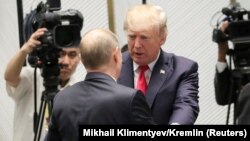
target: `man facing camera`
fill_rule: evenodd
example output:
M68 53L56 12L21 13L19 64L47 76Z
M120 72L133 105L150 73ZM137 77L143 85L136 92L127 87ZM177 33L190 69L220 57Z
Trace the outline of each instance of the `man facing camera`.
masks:
M61 140L68 141L77 141L79 137L78 131L79 125L100 124L111 125L116 124L153 124L152 118L150 113L150 109L141 91L130 88L117 84L116 81L120 74L122 58L117 38L111 31L102 29L95 29L97 30L92 30L86 33L82 39L80 44L81 60L87 71L86 79L60 92L56 96L54 99L54 105L48 133L46 137L46 141L57 141Z
M194 124L199 113L198 96L198 64L194 61L187 58L163 51L160 47L165 43L167 36L167 19L165 13L161 7L153 5L142 5L137 5L128 11L124 23L124 29L127 35L128 41L128 51L123 53L123 64L121 74L117 82L126 86L143 90L148 103L152 111L153 118L156 124L173 125L173 124L188 125Z

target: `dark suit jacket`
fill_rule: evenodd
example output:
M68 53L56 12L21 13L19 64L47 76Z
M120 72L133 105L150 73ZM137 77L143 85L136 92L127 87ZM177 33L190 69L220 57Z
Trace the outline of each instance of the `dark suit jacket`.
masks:
M250 125L250 83L249 83L243 87L237 101L238 104L237 105L236 111L237 111L236 115L238 118L238 124L241 125Z
M216 68L216 71L214 83L215 89L215 95L217 104L221 105L225 105L233 103L236 104L236 110L235 108L236 118L238 118L238 124L250 124L250 89L249 76L248 74L244 74L239 71L233 70L230 71L227 67L223 72L219 73L218 72Z
M116 124L154 124L151 116L150 109L141 91L129 88L118 84L109 76L105 74L101 73L88 73L86 76L85 81L80 82L58 93L54 99L53 111L51 121L49 127L49 131L46 137L47 141L57 141L61 140L68 141L77 141L79 136L78 133L78 125L97 124L103 124L107 125Z
M234 91L231 86L231 81L230 83L231 79L230 78L231 76L229 71L227 67L223 72L219 73L218 72L217 68L216 70L214 82L215 94L215 98L218 105L224 105L228 104L232 102L232 94L231 95L230 97L230 93L231 93Z
M176 55L164 52L161 50L160 56L155 65L149 82L146 97L148 104L150 105L154 120L156 124L169 124L173 123L186 124L194 124L197 118L199 112L198 97L198 64L195 62L183 57L177 56ZM129 87L134 87L134 80L133 63L128 52L124 52L123 55L123 64L121 74L118 83L122 84Z
M229 70L229 68L226 68L223 72L219 73L218 72L216 68L216 70L214 82L215 92L215 96L217 104L222 105L226 105L232 103L236 101L240 91L237 90L241 90L242 86L249 82L250 79L248 78L249 76L242 73L242 72L235 70Z

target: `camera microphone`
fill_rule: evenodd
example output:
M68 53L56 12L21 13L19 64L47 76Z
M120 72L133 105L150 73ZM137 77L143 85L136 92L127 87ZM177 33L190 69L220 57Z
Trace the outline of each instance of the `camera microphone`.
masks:
M57 11L61 9L61 1L59 0L47 0L47 4L49 5L49 10L52 11Z
M235 11L229 8L226 7L222 9L222 13L227 16L227 17L224 19L229 21L237 19L237 14L234 12ZM230 19L230 17L231 17L231 18Z
M227 16L233 16L234 15L232 10L226 7L222 9L222 13Z

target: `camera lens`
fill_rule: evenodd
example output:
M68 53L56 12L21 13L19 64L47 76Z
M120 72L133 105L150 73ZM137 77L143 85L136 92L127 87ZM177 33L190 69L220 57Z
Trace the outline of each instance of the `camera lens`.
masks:
M54 42L57 47L63 47L61 48L70 47L74 47L78 45L80 41L80 29L78 25L70 25L66 26L60 25L56 27L54 33L54 40L55 38Z

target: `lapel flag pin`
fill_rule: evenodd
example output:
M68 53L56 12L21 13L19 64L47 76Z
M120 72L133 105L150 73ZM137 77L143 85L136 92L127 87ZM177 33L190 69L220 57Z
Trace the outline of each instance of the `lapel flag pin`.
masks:
M165 70L161 69L160 72L160 74L165 74Z

